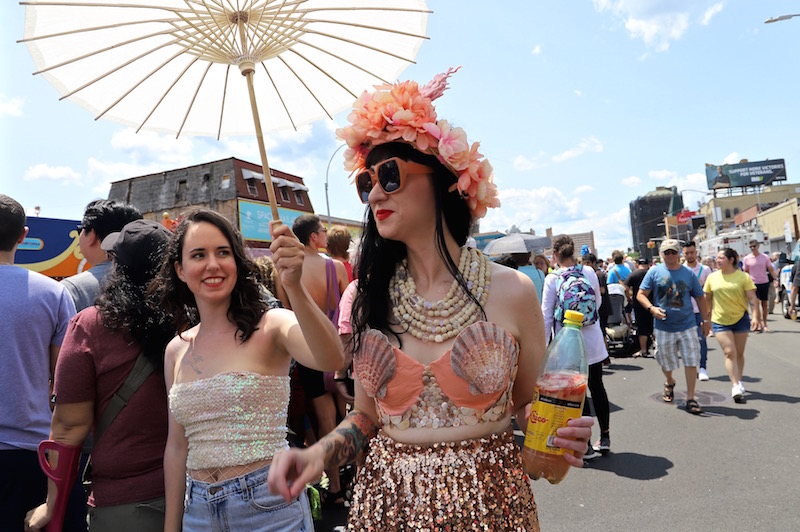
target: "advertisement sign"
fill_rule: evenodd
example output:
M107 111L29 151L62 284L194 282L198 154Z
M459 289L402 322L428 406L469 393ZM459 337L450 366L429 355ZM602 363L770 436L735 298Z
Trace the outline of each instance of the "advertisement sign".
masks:
M79 234L77 230L78 220L70 220L32 217L28 217L26 223L29 228L29 233L17 249L15 257L15 264L57 279L74 275L89 267L79 248Z
M767 185L773 182L786 181L787 179L784 159L718 165L706 164L705 170L707 179L707 185L710 190L725 188Z
M677 214L677 223L682 224L690 223L691 219L697 213L694 211L683 210Z
M239 229L243 236L247 240L265 242L271 242L271 237L269 231L269 223L272 219L272 215L269 203L240 199L238 200L239 222ZM278 207L278 211L281 221L285 224L291 226L296 218L308 212Z

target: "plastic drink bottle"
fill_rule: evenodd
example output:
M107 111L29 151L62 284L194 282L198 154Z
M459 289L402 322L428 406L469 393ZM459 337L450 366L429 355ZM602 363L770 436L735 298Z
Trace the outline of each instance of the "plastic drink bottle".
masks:
M559 483L567 474L570 466L563 456L564 450L554 445L553 440L556 436L556 430L566 425L568 419L581 417L586 390L588 370L585 345L581 331L583 314L568 309L565 313L564 326L549 345L545 353L544 369L538 379L534 395L522 453L523 464L528 475L535 479L545 478L552 484Z

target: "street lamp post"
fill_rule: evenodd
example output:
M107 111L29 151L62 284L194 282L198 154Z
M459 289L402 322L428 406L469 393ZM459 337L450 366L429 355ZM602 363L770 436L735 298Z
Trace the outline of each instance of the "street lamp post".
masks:
M325 184L325 194L326 200L327 216L328 228L332 227L329 202L328 189L328 177L331 163L334 157L338 151L348 145L343 143L342 145L338 146L332 154L328 163L326 171Z
M788 20L792 18L800 16L800 14L785 14L787 15L783 15L776 17L772 17L766 20L764 24L772 23L785 20Z

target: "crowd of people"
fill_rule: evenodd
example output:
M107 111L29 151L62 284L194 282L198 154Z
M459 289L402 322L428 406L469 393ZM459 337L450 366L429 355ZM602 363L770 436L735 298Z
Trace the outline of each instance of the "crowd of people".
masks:
M336 132L349 146L344 159L366 208L362 236L355 250L346 227L326 227L316 215L302 215L291 224L271 223L270 257L251 258L240 233L224 216L205 208L188 209L169 230L124 203L108 200L90 203L78 228L80 251L94 267L60 283L13 265L14 253L26 234L24 209L11 197L0 195L0 310L3 396L0 412L0 530L40 530L52 522L68 530L223 530L313 530L320 489L323 507L350 505L350 530L539 530L538 511L511 424L525 428L546 346L561 328L566 309L584 314L582 333L587 350L589 395L582 417L569 420L552 441L573 468L610 451L610 405L602 374L609 357L607 331L612 285L627 295L626 320L638 332L638 356L647 356L652 344L664 375L663 401L674 401L675 372L683 361L687 385L686 410L695 415L702 411L694 396L696 378L707 380L706 337L713 331L723 350L735 401L743 400L744 352L749 331L767 331L764 280L776 270L759 256L757 241L741 267L733 249L720 250L713 268L698 262L696 245L663 240L658 264L632 263L618 250L605 262L563 234L552 239L552 257L521 253L496 262L467 244L471 223L499 204L490 165L462 130L437 117L433 102L445 91L450 71L422 87L413 81L383 86L356 101L348 126ZM392 120L389 110L416 101L406 118ZM592 445L593 413L600 433ZM49 451L40 467L39 444Z

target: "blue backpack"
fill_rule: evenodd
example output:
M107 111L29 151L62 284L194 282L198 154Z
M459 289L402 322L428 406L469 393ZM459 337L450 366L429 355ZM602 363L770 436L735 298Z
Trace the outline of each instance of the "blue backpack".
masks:
M555 272L557 276L556 287L557 303L555 309L554 317L558 322L563 323L565 311L570 310L580 312L584 315L583 323L584 327L595 323L598 319L598 309L595 292L587 277L582 273L582 264L578 264L571 269L561 269Z

